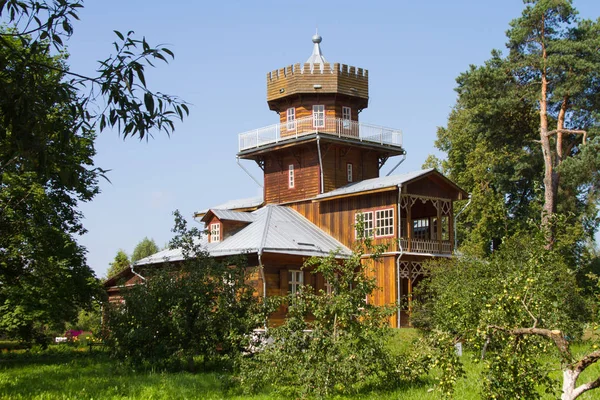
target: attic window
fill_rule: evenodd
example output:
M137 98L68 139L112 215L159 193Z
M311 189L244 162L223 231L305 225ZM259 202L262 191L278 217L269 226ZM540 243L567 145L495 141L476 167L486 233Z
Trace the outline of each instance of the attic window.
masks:
M214 223L210 225L210 242L220 242L221 234L221 224L219 223Z

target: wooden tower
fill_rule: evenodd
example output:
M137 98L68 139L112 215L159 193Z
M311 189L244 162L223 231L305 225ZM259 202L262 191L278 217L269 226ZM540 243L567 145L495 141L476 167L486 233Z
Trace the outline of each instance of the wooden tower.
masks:
M320 44L322 39L317 33L312 39L314 45L313 52L306 63L293 65L267 73L267 101L269 108L279 114L279 123L240 134L238 158L256 161L264 173L264 204L279 204L308 199L354 182L379 177L379 170L389 157L404 154L401 131L359 122L359 113L368 106L368 70L337 63L331 64L326 61L321 51Z

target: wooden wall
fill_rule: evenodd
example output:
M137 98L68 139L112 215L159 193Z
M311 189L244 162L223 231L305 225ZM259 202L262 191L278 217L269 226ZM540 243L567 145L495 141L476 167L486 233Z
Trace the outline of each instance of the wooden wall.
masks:
M330 144L322 144L322 152L324 176L324 193L328 192L348 184L347 177L347 163L351 163L353 167L354 182L375 178L379 176L378 160L377 155L373 152L355 147L341 145L329 143Z
M349 197L327 201L313 202L308 201L296 203L289 205L316 225L325 232L332 236L348 247L351 247L355 241L355 234L354 230L355 220L355 216L357 212L373 211L379 209L390 208L394 208L394 215L395 233L393 237L377 239L373 240L375 244L389 244L387 251L397 251L397 245L395 240L398 226L397 207L398 191L393 189L389 191L357 196Z
M372 295L368 297L368 303L380 306L385 306L396 307L397 286L396 275L396 260L397 256L391 255L384 256L377 260L364 259L363 262L366 266L368 276L374 277L379 288L374 291ZM391 327L397 327L397 317L396 313L388 319Z
M298 146L265 154L264 185L264 198L266 204L277 204L313 198L320 193L320 167L316 142L305 146ZM357 147L321 142L321 149L323 168L323 180L325 192L347 185L347 163L351 163L353 167L353 182L379 177L378 159L376 154ZM288 181L289 165L294 164L295 183L294 188L289 188Z
M277 204L314 197L320 193L320 174L318 156L315 143L312 147L304 147L282 151L275 153L269 154L265 157L264 180L264 198L266 204ZM290 163L294 165L294 188L289 188L288 179L289 167Z
M342 106L351 107L351 120L358 121L358 110L359 106L354 98L344 96L340 97L333 95L313 95L311 96L304 96L296 98L288 99L284 102L278 103L278 110L281 124L287 123L287 108L295 107L295 118L299 119L313 116L313 105L325 105L325 118L342 118ZM289 134L283 125L280 132L283 138Z

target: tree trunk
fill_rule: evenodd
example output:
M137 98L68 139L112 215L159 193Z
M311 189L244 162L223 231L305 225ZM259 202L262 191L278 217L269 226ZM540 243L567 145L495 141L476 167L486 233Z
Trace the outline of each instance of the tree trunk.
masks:
M576 398L575 394L575 390L578 374L574 371L567 368L563 370L563 380L561 400L573 400Z
M553 246L554 236L550 226L550 222L556 210L556 193L558 182L558 177L555 172L553 166L553 153L548 134L548 120L547 111L548 103L547 94L548 86L546 65L547 59L547 53L543 38L541 42L543 64L541 70L541 90L539 102L540 102L540 139L542 147L545 168L543 181L544 185L544 204L542 210L542 227L546 232L547 249ZM541 37L544 38L544 20L542 20L542 33Z

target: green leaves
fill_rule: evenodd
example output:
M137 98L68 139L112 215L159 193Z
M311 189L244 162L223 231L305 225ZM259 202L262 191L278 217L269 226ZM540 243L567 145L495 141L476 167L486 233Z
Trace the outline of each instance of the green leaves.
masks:
M373 274L373 260L368 260L363 264L360 259L363 254L378 252L368 244L362 241L356 244L353 256L343 261L337 260L335 254L322 258L311 258L304 265L304 269L320 275L331 285L332 291L329 295L323 290L317 292L310 286L304 285L298 293L289 295L281 300L288 306L284 325L269 330L261 350L248 359L241 360L239 373L236 378L246 391L256 391L266 387L288 397L324 397L358 392L366 388L387 388L396 386L400 380L413 378L410 370L405 374L399 366L402 362L390 352L386 345L389 329L386 319L393 313L391 309L370 304L367 299L377 287Z
M123 292L124 303L120 305L113 304L108 311L108 322L109 330L107 339L112 355L135 366L156 369L195 370L194 358L201 357L205 365L215 362L223 365L248 346L251 331L263 322L263 308L248 281L251 270L247 269L244 259L218 260L208 257L198 241L200 232L195 228L189 228L180 214L176 213L174 246L182 249L185 260L176 264L165 263L160 266L154 265L147 269L136 267L136 271L146 278L145 282ZM147 248L152 241L146 239L136 247L132 260L156 252Z

